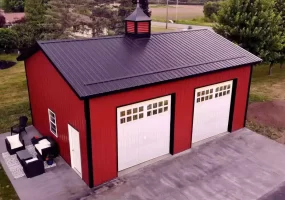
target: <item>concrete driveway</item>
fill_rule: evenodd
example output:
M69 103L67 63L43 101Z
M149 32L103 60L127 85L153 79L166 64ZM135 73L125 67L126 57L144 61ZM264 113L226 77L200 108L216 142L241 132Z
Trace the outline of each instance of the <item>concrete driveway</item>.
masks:
M251 200L258 199L266 200L271 199L277 200L280 196L284 200L283 192L285 189L285 146L282 145L255 133L247 129L242 130L226 135L209 142L193 148L189 152L174 156L161 161L120 178L114 182L118 185L109 184L97 190L90 196L83 199L110 200L197 200Z

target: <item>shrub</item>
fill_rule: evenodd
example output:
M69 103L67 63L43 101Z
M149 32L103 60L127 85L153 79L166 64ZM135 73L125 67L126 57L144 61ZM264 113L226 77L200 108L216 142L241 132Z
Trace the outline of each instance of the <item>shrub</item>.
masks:
M0 14L0 28L4 27L5 23L6 25L6 20L4 15Z
M31 47L32 45L36 43L35 35L35 31L31 25L27 23L19 23L21 24L17 24L12 27L12 30L16 32L19 38L18 41L18 49L21 50Z
M18 36L16 32L10 29L6 28L0 28L0 49L2 49L6 52L9 52L14 49L17 49L18 45Z
M219 10L220 10L221 6L221 2L214 2L210 1L204 4L204 10L203 10L205 18L207 18L211 20L212 21L216 21L217 17L216 17Z

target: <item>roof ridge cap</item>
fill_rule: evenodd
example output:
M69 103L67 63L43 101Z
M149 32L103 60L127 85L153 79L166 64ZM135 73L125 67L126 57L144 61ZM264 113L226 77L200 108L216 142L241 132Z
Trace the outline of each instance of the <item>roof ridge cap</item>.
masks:
M41 40L37 41L38 44L42 44L55 43L73 42L89 41L90 40L99 40L108 39L121 38L125 36L123 35L118 35L114 36L106 36L100 37L90 38L74 39L70 39L54 40L46 40L48 41Z

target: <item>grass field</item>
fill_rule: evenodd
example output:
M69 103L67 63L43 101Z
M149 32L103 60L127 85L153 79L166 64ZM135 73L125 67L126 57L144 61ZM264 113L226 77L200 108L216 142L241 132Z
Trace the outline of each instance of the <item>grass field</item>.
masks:
M209 22L206 21L204 17L203 10L203 6L199 5L179 5L176 10L176 5L170 5L168 10L169 14L168 20L174 20L175 22L179 24L200 25L209 26L213 26L213 23ZM150 6L152 13L152 20L154 21L165 22L166 20L167 7L164 5L159 5L153 4Z
M199 17L204 17L203 10L203 6L199 5L179 5L177 8L177 20L187 20ZM152 18L154 21L159 20L165 20L167 11L166 6L154 5L152 5L151 8L152 14ZM172 5L170 5L168 11L169 9L169 19L174 20L176 20L176 6Z
M31 118L29 112L29 105L25 74L24 67L24 63L19 61L16 65L11 68L3 70L0 70L0 92L1 96L0 103L0 133L7 132L12 125L18 123L18 117L22 115L27 115L29 119ZM16 55L0 55L0 60L9 60L16 61Z
M174 29L168 28L168 29L161 27L152 26L152 27L151 31L155 33L163 32L167 32L176 31L176 29Z
M274 66L273 73L271 76L268 76L268 64L262 64L264 65L259 65L254 68L252 76L252 81L251 86L250 97L249 99L250 103L256 102L260 102L276 100L285 100L284 85L285 87L285 68L281 70L279 64ZM266 126L260 124L252 121L247 121L246 126L250 129L267 137L271 139L276 140L284 136L285 130L281 128Z
M10 182L3 169L1 165L0 166L0 200L17 200L19 199L15 191Z
M262 64L264 65L259 65L254 68L252 76L252 81L250 95L250 102L259 102L273 100L285 100L285 94L284 90L285 82L285 67L284 69L280 69L279 64L274 66L273 70L273 74L270 76L268 76L268 65L266 64Z

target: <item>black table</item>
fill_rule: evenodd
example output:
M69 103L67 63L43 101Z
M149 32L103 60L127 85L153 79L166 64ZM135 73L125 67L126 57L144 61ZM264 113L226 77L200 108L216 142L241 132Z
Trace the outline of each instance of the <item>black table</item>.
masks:
M23 162L27 160L31 159L34 157L29 153L30 152L26 150L23 150L16 152L17 156L17 158L23 167Z

